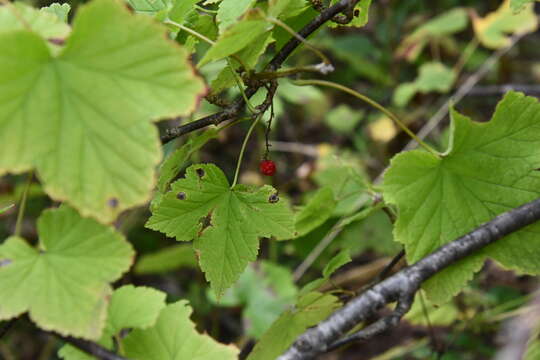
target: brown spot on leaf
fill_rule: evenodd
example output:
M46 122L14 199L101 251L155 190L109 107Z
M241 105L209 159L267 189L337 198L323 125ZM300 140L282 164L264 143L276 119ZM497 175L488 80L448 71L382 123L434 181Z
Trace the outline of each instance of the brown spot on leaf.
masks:
M195 170L197 175L199 178L203 178L205 174L205 172L202 168L198 168Z
M176 197L177 197L177 199L181 200L185 200L187 197L186 193L184 192L179 192Z
M358 10L357 8L354 12L354 16L357 17L359 16L360 12L359 8Z
M199 238L207 228L212 226L212 211L210 211L206 216L202 217L199 219L199 223L202 225L201 229L198 234Z
M269 195L268 202L271 203L277 203L279 201L279 197L277 193L276 193Z
M109 207L113 208L113 209L117 207L118 207L119 202L117 198L113 198L109 199L107 203Z
M50 38L48 39L47 40L47 41L53 44L58 45L64 45L65 41L64 39L58 38Z

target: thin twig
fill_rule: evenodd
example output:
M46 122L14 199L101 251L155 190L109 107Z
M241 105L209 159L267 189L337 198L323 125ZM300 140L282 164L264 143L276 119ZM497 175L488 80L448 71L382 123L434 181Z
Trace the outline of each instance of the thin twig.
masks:
M87 353L87 354L92 355L102 360L130 360L127 358L119 355L105 348L100 345L93 342L77 338L67 337L61 337L64 341Z
M277 359L282 360L291 360L310 359L325 352L348 332L358 324L364 321L372 314L387 304L398 300L406 305L405 299L415 294L423 282L447 267L492 243L535 222L540 219L540 199L536 199L517 208L501 214L492 220L484 224L467 234L441 247L416 263L400 271L384 280L353 299L342 308L333 313L329 318L303 333L283 355Z
M500 95L504 94L509 91L518 91L528 94L526 95L540 94L540 85L536 84L504 84L500 85L476 86L471 89L468 95L471 96L479 96Z
M176 138L186 134L206 127L212 125L217 125L222 122L236 118L246 105L242 98L237 98L233 103L224 110L178 127L168 129L161 138L161 142L164 144ZM336 15L353 7L359 0L341 0L322 12L298 32L299 37L305 39L319 28L326 22ZM284 62L290 55L302 42L296 37L292 37L277 53L268 64L263 71L275 71L281 67ZM263 84L258 82L257 84L246 87L245 94L247 98L251 98Z

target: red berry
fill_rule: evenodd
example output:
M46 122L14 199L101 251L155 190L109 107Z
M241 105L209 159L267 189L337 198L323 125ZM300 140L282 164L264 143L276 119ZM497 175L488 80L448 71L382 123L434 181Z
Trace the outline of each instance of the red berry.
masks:
M273 176L275 174L276 170L276 166L273 160L262 160L259 165L260 172L265 175L269 176Z

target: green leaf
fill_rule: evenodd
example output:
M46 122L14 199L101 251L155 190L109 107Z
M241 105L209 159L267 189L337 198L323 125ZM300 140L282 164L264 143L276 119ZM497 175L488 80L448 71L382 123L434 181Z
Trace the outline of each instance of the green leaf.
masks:
M334 193L331 187L327 186L320 189L313 196L302 210L295 215L295 237L303 236L324 223L333 213L337 203L334 199Z
M169 13L169 18L177 23L182 24L188 17L190 13L195 13L196 11L194 7L200 0L176 0L173 6Z
M510 7L510 0L505 0L503 4L495 11L482 18L477 16L473 16L473 26L477 37L481 44L488 48L495 49L501 48L509 45L511 41L509 35L516 34L524 34L532 32L538 28L538 20L533 8L533 4L524 5L522 11L515 13Z
M137 262L133 271L137 274L158 274L168 272L183 267L195 268L197 263L196 260L195 255L191 246L184 244L180 244L176 245L170 246L153 253L142 255Z
M187 59L187 53L164 38L165 30L146 17L132 15L118 2L111 0L98 0L80 8L74 23L73 31L57 58L50 53L45 42L36 35L27 31L0 33L0 99L3 105L0 111L0 174L8 171L16 173L35 167L47 193L56 200L64 200L76 207L83 216L91 216L103 222L110 222L123 210L146 202L154 182L154 168L160 157L160 143L156 129L149 120L191 113L204 89L204 84L195 75Z
M0 6L0 35L4 32L16 30L25 30L28 24L31 30L40 36L45 39L63 39L70 33L70 27L55 14L48 10L40 11L23 3L18 2L7 6Z
M436 41L464 30L468 24L468 15L466 9L462 8L455 8L438 16L420 26L411 34L406 37L399 46L396 53L400 57L404 57L411 61L415 60L427 44L431 41Z
M328 24L331 28L339 26L362 27L366 25L368 21L369 17L369 9L372 0L360 0L356 5L353 11L353 17L352 21L347 24L342 25L337 23L329 22ZM338 0L332 0L332 4L338 3Z
M232 25L237 23L238 19L241 18L244 13L252 7L256 0L222 0L219 6L218 12L216 17L219 27L220 33L223 33L225 29L226 29Z
M446 243L463 235L499 214L536 198L540 195L540 174L536 171L540 166L540 105L536 99L510 91L498 105L491 121L487 123L476 123L452 110L451 145L447 152L440 157L418 150L398 154L391 162L391 166L385 174L383 189L385 201L398 206L399 213L394 232L396 240L405 245L408 263L412 264ZM540 226L536 224L526 228L493 244L444 270L425 283L428 296L436 303L442 303L458 292L481 266L487 257L493 258L505 267L528 273L539 273L540 264L537 260L540 256Z
M40 11L42 11L47 12L53 14L59 18L62 22L67 23L69 11L71 10L71 6L70 5L66 3L62 4L56 3L52 3L52 4L46 7L41 8Z
M393 95L393 103L398 106L402 107L407 105L411 99L415 96L418 91L417 86L415 82L408 82L406 83L401 83L396 89Z
M263 335L250 354L247 360L264 360L275 359L281 354L293 343L296 338L308 328L318 323L326 318L340 306L338 298L328 294L323 294L315 292L311 292L301 298L294 309L285 311L272 325L270 329Z
M222 59L239 51L255 43L259 36L269 31L271 27L266 21L260 20L244 20L235 24L226 30L221 34L216 42L206 53L197 66L200 67L209 62Z
M349 158L346 156L337 156L333 152L319 158L317 164L317 170L313 176L316 183L322 187L331 187L334 193L334 197L337 202L333 215L338 216L348 215L357 210L358 206L359 197L366 192L366 181L358 165L360 161L354 157Z
M397 106L405 106L408 102L415 94L416 92L427 93L432 92L447 93L452 88L456 75L453 70L438 62L423 63L419 71L419 75L414 82L400 84L396 90L393 101Z
M325 121L330 128L338 133L345 135L351 135L355 128L364 116L365 112L361 110L354 110L346 104L340 104L332 109L326 114Z
M352 261L349 250L348 249L344 249L341 251L329 261L323 270L323 276L324 278L328 278L338 269L344 265Z
M394 241L392 233L393 226L389 219L387 214L378 207L369 207L348 218L341 222L343 229L333 242L340 248L345 248L350 250L352 254L359 254L366 251L373 251L378 254L385 255L394 255L400 251L401 246Z
M198 255L200 265L217 296L221 296L226 288L236 281L249 262L256 259L259 243L258 238L274 236L278 238L286 238L293 235L293 215L286 200L278 198L276 190L269 186L259 188L237 185L231 188L223 172L213 164L197 164L189 167L184 178L177 181L171 185L172 190L163 196L162 200L147 223L148 228L162 232L181 241L189 241L194 239L194 247Z
M306 294L317 289L329 281L330 278L335 271L344 265L352 261L349 249L343 249L328 262L323 270L323 277L314 280L310 282L303 286L300 292L300 296Z
M156 324L151 328L143 330L133 330L122 342L127 358L134 360L166 360L189 359L212 360L216 359L225 360L237 359L238 351L234 346L227 346L216 342L207 335L202 335L197 332L193 323L190 319L192 309L188 306L187 301L179 301L166 307L160 313Z
M170 0L127 0L130 6L135 12L143 14L151 15L155 15L162 11L166 11L172 8L174 2ZM186 2L188 1L183 0L182 0L176 2Z
M115 290L112 296L109 308L107 323L112 334L116 334L123 329L134 328L144 329L154 325L160 312L165 306L165 300L166 294L160 291L147 287L135 287L132 285L126 285Z
M297 15L304 10L309 6L306 2L306 0L269 0L268 5L268 14L273 17L285 19Z
M56 331L61 334L97 340L101 335L105 320L110 289L108 283L118 279L131 265L134 253L131 247L119 233L90 219L80 217L76 211L68 207L64 206L58 209L44 211L38 221L38 232L40 237L38 249L32 247L21 238L12 237L0 246L0 292L11 296L4 296L0 302L0 319L10 319L28 311L31 319L43 329Z
M403 319L414 325L420 325L427 326L426 311L430 326L451 326L459 317L459 311L453 302L448 302L439 306L435 306L435 305L426 300L424 301L425 311L424 310L422 302L420 298L421 294L417 294L410 310L404 317Z

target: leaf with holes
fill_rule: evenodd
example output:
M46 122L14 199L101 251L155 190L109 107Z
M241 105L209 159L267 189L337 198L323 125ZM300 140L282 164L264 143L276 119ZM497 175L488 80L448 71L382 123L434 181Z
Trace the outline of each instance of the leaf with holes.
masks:
M19 173L35 167L47 193L54 199L67 201L79 210L83 216L91 216L103 222L110 222L123 210L146 202L154 183L154 168L160 158L160 143L157 132L150 120L190 113L204 90L204 84L194 73L187 59L187 53L165 38L166 29L156 24L149 17L132 15L122 4L113 0L97 0L80 8L74 23L71 35L58 55L51 54L45 41L35 34L25 30L0 33L0 164L0 174L7 172ZM43 12L39 14L55 17Z
M213 164L197 164L189 167L184 178L171 184L171 191L164 195L147 224L148 228L162 232L181 241L189 241L194 239L194 248L199 257L199 263L218 298L237 280L249 262L256 259L259 245L259 237L291 238L294 228L294 217L286 200L279 198L275 189L270 186L264 186L259 188L237 185L231 188L223 172Z
M226 360L237 359L238 351L234 346L228 346L218 343L207 335L199 334L195 328L195 324L189 319L192 311L186 301L179 301L166 307L160 313L156 324L149 329L132 331L122 342L127 357L131 359L160 360L192 359L205 360L211 360L215 359Z
M536 99L510 91L498 105L492 119L487 123L476 123L452 110L451 144L447 152L439 157L423 151L417 150L399 154L391 161L391 165L384 177L383 191L385 200L399 208L399 214L394 233L397 240L405 245L408 263L414 263L441 246L463 235L499 214L528 202L540 196L540 174L537 170L540 166L540 105ZM540 273L540 224L530 226L499 241L447 268L426 282L425 287L429 297L437 303L442 303L458 292L481 266L487 257L493 258L505 267L528 273Z
M97 340L101 335L105 321L108 299L110 292L109 283L119 278L131 265L134 253L131 247L122 236L111 228L86 218L81 218L77 212L69 207L64 206L58 209L45 211L38 221L38 231L40 238L38 249L32 247L20 237L11 237L0 246L0 293L10 295L0 298L0 320L10 319L28 311L31 319L43 329L52 330L64 335L69 335Z
M369 10L372 0L360 0L354 7L352 15L352 19L349 23L345 24L340 24L329 22L329 27L345 26L354 27L362 27L366 25L368 21L369 17ZM332 0L332 4L338 3L338 0Z

